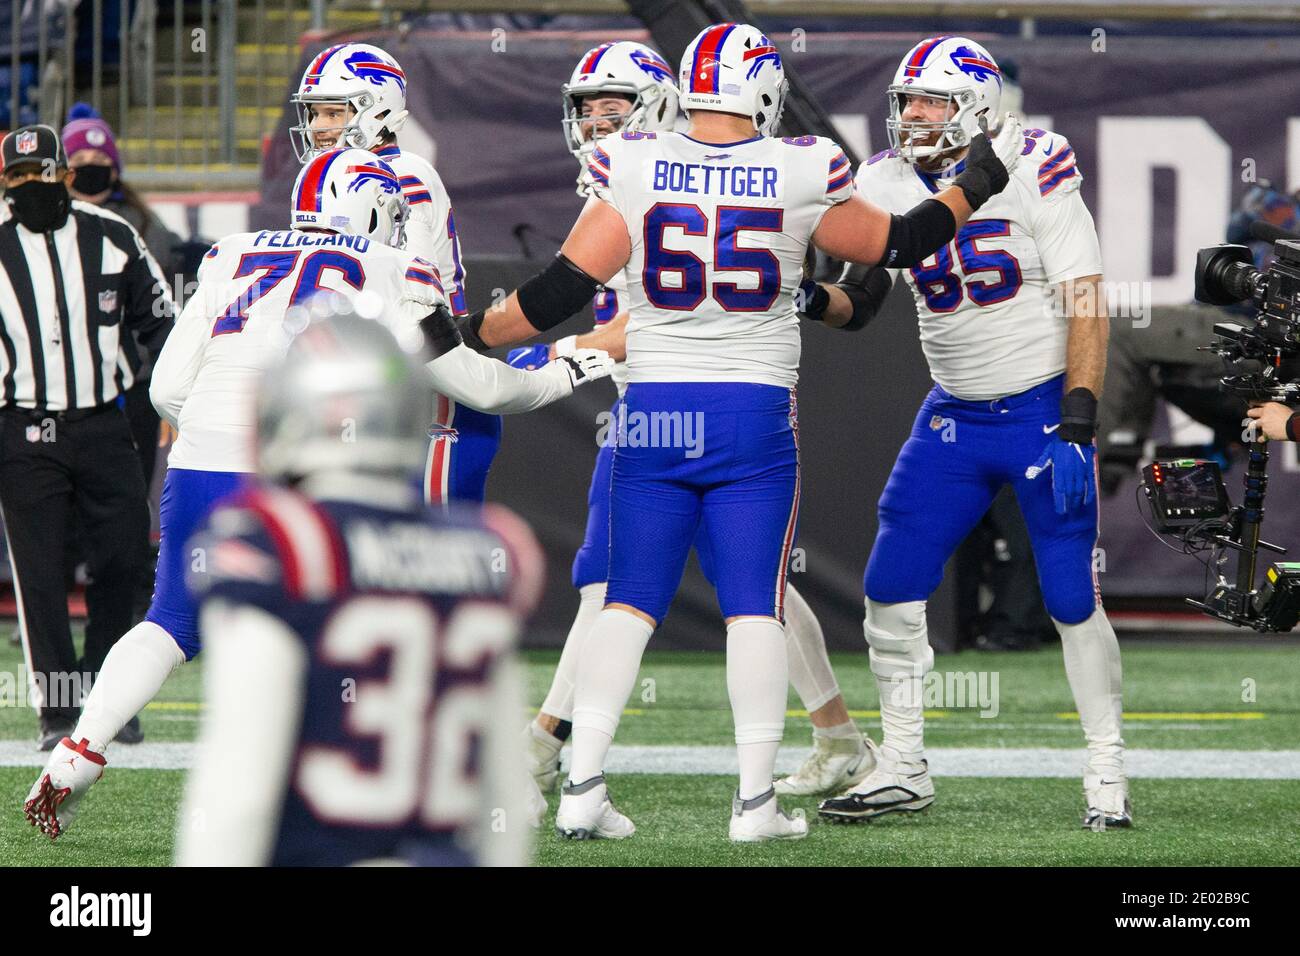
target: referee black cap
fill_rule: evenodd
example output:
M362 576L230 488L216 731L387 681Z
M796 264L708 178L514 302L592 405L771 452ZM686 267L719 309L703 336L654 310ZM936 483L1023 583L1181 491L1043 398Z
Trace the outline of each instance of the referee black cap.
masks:
M0 154L3 160L3 170L7 171L14 167L29 163L40 164L52 164L57 168L65 167L68 162L59 137L54 129L46 125L32 125L13 130L5 136L0 147Z

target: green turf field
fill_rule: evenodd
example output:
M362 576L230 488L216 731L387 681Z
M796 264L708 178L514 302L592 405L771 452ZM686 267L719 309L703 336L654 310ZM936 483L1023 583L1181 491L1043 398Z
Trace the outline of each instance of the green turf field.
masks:
M816 823L802 843L736 847L725 840L733 777L725 773L611 773L610 786L619 805L638 824L637 836L621 843L566 844L541 831L538 862L553 865L837 865L900 864L1294 865L1300 857L1300 779L1234 779L1231 766L1269 766L1268 754L1232 755L1238 763L1186 751L1300 751L1300 655L1294 645L1256 646L1221 644L1158 646L1148 644L1125 647L1126 738L1131 748L1204 765L1204 775L1185 779L1133 776L1136 829L1100 835L1075 829L1082 805L1078 777L1020 775L1013 777L936 775L938 798L927 813L850 827ZM110 750L110 770L85 803L77 825L54 845L26 825L18 808L37 770L27 766L0 766L0 860L9 865L156 865L168 862L183 771L171 769L113 769ZM1082 765L1082 741L1056 648L1033 654L964 654L938 657L936 673L979 672L997 676L997 715L980 717L977 709L938 698L927 723L927 743L938 754L996 748L1046 748ZM649 653L621 727L617 745L692 748L729 748L730 720L720 654ZM143 717L149 742L193 740L200 714L198 665L179 670ZM835 668L860 725L878 735L875 691L862 654L835 655ZM31 743L36 721L27 709L0 707L0 747L13 765ZM529 703L535 707L546 693L555 653L527 654ZM808 747L810 725L792 694L786 734L787 748ZM22 659L15 648L0 645L0 673L20 674ZM816 799L786 801L815 820ZM1278 766L1295 767L1295 753L1277 753Z

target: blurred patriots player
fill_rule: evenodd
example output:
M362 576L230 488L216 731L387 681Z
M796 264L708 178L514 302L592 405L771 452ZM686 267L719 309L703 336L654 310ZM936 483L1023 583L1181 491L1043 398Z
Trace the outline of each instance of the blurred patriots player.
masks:
M256 485L219 506L190 547L208 560L189 575L197 597L206 656L204 721L178 824L176 862L188 866L408 864L415 865L525 864L530 836L518 785L519 742L514 718L523 703L513 652L523 618L534 608L541 584L541 552L526 525L502 508L429 508L416 490L433 393L427 376L380 323L345 314L315 320L295 338L284 361L263 377L256 399Z
M599 139L616 132L673 131L678 115L678 93L671 67L652 49L632 41L600 44L581 57L563 90L563 128L571 154L579 161L578 194L588 198L594 189L588 162ZM806 601L787 583L786 624L791 680L814 725L814 752L797 772L776 782L777 793L818 794L837 792L861 780L874 766L873 744L856 728L848 712L828 658L821 626ZM609 483L615 447L608 441L599 450L588 494L589 514L583 545L573 561L572 580L579 593L579 607L541 710L525 731L530 769L543 792L552 790L558 782L561 747L571 734L574 684L581 645L605 602L609 547ZM622 346L628 296L624 273L618 273L597 292L593 305L597 324L594 332L513 350L508 361L522 368L539 368L550 358L582 346L615 351ZM610 418L617 422L627 384L627 365L620 361L611 377L619 393ZM715 579L706 535L696 538L697 553L707 579Z
M517 370L465 348L445 303L436 271L427 261L387 245L400 231L405 206L396 173L374 154L358 149L337 149L318 156L301 171L293 193L292 230L236 234L220 241L207 254L199 270L200 285L183 311L155 367L149 393L160 414L180 432L169 457L160 506L161 538L155 593L145 620L122 637L109 655L72 736L60 741L27 797L25 811L30 822L54 839L71 823L80 801L106 767L105 748L128 719L154 697L172 671L198 653L200 645L195 605L184 584L191 557L184 544L213 505L240 488L252 469L252 393L257 377L288 345L285 314L324 292L391 309L398 334L430 350L428 369L439 392L493 413L528 411L569 395L578 384L607 375L613 362L603 353L585 349L534 374Z
M1100 602L1092 559L1099 526L1093 461L1098 401L1104 378L1108 323L1101 295L1101 258L1094 222L1080 194L1081 176L1069 142L1058 133L1030 128L1009 186L957 231L955 241L901 271L916 300L922 344L934 381L879 502L879 530L865 574L865 633L879 694L884 736L878 768L846 793L821 803L821 816L839 820L869 819L887 812L922 810L935 800L923 748L922 680L934 663L926 632L926 600L941 580L944 563L986 510L1003 484L1011 484L1027 523L1044 599L1061 638L1066 670L1087 744L1085 827L1128 827L1131 823L1121 735L1121 670L1118 643ZM968 167L981 122L996 123L1002 77L987 50L964 37L934 37L917 44L904 58L888 91L890 149L871 158L857 171L858 188L869 200L896 213L945 188ZM837 326L853 308L868 319L892 287L891 272L875 269L853 275L848 289L814 289L810 312Z
M396 136L408 118L405 73L394 58L376 45L345 43L328 47L311 60L291 101L298 111L298 124L290 130L298 160L304 163L324 150L347 145L374 151L397 172L410 212L405 226L406 248L434 264L444 284L447 301L454 315L466 312L465 277L455 219L449 196L436 170L424 157L399 149ZM428 501L484 500L487 477L501 440L501 419L440 395L425 471L425 494Z
M996 147L982 134L953 186L893 217L856 194L849 162L835 142L813 136L775 139L786 88L780 55L769 39L753 26L727 23L708 27L688 46L679 71L679 99L691 118L688 133L622 132L600 141L587 162L594 191L554 262L495 308L469 316L462 333L488 346L507 345L558 325L584 305L601 285L626 267L630 313L627 336L629 380L611 469L610 556L605 604L580 651L575 692L572 760L555 821L561 837L628 838L636 828L610 802L602 767L650 637L668 609L697 533L707 537L715 569L715 587L727 628L727 675L741 773L728 831L735 842L804 837L808 823L784 815L777 804L772 771L784 724L788 676L784 621L788 557L796 536L799 497L796 386L801 339L794 302L809 242L843 260L910 267L946 244L974 210L1003 186L1021 148L1016 127Z

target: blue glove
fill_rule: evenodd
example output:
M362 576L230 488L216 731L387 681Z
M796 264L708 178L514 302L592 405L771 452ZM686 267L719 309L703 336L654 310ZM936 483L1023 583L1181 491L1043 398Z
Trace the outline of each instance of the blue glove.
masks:
M538 344L514 349L509 352L507 358L507 364L519 369L534 370L545 366L549 361L550 344Z
M1095 496L1095 471L1094 467L1095 447L1093 443L1079 444L1062 439L1057 435L1053 435L1049 443L1035 463L1026 470L1026 478L1035 479L1050 467L1052 471L1052 483L1055 511L1063 515L1089 504Z

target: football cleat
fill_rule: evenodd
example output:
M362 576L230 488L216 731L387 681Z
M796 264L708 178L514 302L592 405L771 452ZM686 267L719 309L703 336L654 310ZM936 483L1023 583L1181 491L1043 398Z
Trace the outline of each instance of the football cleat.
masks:
M775 790L779 795L822 795L841 792L856 785L876 767L878 751L875 744L864 735L847 738L829 738L814 735L814 751L794 773L775 782Z
M88 742L83 739L78 745L65 736L54 748L49 761L29 793L24 805L24 812L29 822L54 840L65 831L75 817L79 803L91 786L102 776L106 761L103 755L88 749Z
M819 808L819 816L837 822L858 822L893 812L915 812L923 810L933 803L935 790L928 771L928 763L922 759L920 765L905 765L888 758L882 753L875 769L851 789L840 795L823 801Z
M776 790L773 786L760 796L747 800L741 800L738 791L733 799L728 838L733 842L744 842L748 843L787 839L804 839L808 833L808 823L800 811L793 818L780 809L776 796Z
M624 839L635 834L635 827L631 820L616 809L610 800L603 773L579 784L566 783L562 789L561 801L557 810L555 829L557 836L566 839L584 840L593 839Z
M559 779L560 757L563 741L537 726L536 722L530 721L525 730L526 759L529 771L543 793L553 792Z
M1082 821L1082 828L1099 831L1118 828L1131 828L1133 824L1131 802L1129 798L1127 780L1121 776L1107 777L1101 774L1085 773L1084 787L1087 809Z

